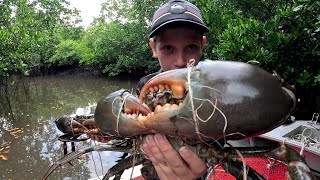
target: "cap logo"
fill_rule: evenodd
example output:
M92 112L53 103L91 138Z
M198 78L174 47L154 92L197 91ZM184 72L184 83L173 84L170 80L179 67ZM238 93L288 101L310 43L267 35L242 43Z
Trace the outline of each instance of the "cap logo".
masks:
M173 14L181 14L187 11L186 7L185 7L181 4L174 4L172 5L171 6L169 12Z

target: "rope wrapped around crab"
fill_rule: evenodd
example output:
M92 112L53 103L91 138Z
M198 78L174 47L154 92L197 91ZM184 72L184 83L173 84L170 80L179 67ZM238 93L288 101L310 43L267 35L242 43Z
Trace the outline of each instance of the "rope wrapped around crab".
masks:
M234 163L228 160L231 156L238 156L233 148L226 148L224 145L227 141L253 137L271 130L286 122L296 104L296 98L292 87L287 84L277 75L273 75L258 67L246 63L226 61L214 61L206 60L195 66L191 65L187 68L173 70L161 73L147 82L142 89L139 99L126 90L119 90L103 98L98 104L95 111L94 119L100 133L110 137L121 138L125 141L131 141L124 146L117 144L105 146L96 146L73 152L62 158L50 167L44 178L51 174L55 168L66 163L84 153L92 151L119 151L133 153L130 157L119 163L109 170L104 179L115 175L132 166L132 159L135 155L135 165L148 162L140 147L144 140L143 135L155 133L166 134L173 146L177 149L183 145L187 145L208 162L215 164L220 163L226 167L230 166L227 171L236 177L243 172L243 163ZM255 152L261 154L266 154L274 156L281 159L280 155L287 162L291 179L314 178L302 157L296 152L283 145L278 149L272 148L238 149L243 156L250 155ZM254 179L264 178L248 166L251 173L246 175Z

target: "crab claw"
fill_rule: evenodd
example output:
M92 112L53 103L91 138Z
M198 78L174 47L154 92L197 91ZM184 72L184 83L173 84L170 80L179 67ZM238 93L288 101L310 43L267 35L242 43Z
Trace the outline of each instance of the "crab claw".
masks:
M197 136L195 130L194 124L192 121L192 112L189 107L185 106L189 103L184 99L189 96L187 96L187 73L188 73L187 69L175 69L177 70L163 72L154 77L147 82L142 89L139 97L140 101L148 105L154 112L144 120L140 120L146 127L160 133L170 134L175 136L190 137L196 140ZM195 75L198 75L197 71L193 71L192 78L196 78Z
M156 75L145 84L140 93L140 101L146 104L154 111L154 115L150 116L147 120L143 121L144 126L157 132L194 139L216 139L233 140L256 136L271 130L287 121L296 105L296 99L294 94L290 89L284 88L279 80L266 71L256 66L245 63L229 61L212 61L209 60L200 62L196 66L168 71Z
M134 135L147 134L154 132L148 129L139 121L137 119L146 117L152 111L146 106L141 104L138 98L137 98L128 92L130 91L122 89L111 94L101 100L97 105L94 116L97 127L105 134L110 135L121 137L134 136Z
M66 134L70 134L75 135L88 131L88 129L84 126L78 122L74 120L70 117L61 117L57 119L56 118L55 123L58 129L62 132Z

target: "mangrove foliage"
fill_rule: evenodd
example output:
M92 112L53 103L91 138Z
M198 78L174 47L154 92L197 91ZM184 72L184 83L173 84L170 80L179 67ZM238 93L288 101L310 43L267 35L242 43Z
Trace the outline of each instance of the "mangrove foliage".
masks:
M7 79L12 75L20 75L25 76L46 74L69 68L85 68L103 73L108 76L117 76L122 75L139 77L158 70L160 66L152 56L148 43L148 35L153 12L161 5L168 1L158 0L105 0L101 7L100 14L89 27L80 27L81 18L77 9L71 8L67 0L2 0L0 4L0 81L1 93L5 92L8 82L13 83ZM316 0L232 0L220 1L192 0L200 9L204 19L210 30L206 35L208 40L204 57L208 59L231 60L235 61L250 62L270 72L275 71L290 83L295 85L301 102L299 106L297 114L304 118L310 118L311 114L320 110L320 43L319 33L320 29L320 2Z

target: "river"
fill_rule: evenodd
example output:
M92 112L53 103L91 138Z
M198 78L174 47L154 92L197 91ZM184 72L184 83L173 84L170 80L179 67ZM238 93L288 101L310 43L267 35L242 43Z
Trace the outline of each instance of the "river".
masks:
M8 99L1 95L0 124L0 179L40 179L52 163L59 158L63 156L62 144L57 140L61 133L54 124L54 120L59 117L75 114L77 110L81 110L87 113L93 113L97 102L104 96L112 92L123 88L132 90L136 88L137 81L133 80L114 78L108 78L96 75L57 75L53 76L46 76L24 79L23 87L20 79L16 79L9 91ZM87 179L105 174L109 168L113 166L115 162L122 154L117 152L94 152L83 156L79 159L72 161L73 166L67 164L57 169L48 179L61 179L65 180L78 179ZM77 149L95 144L95 142L89 140L75 144Z

